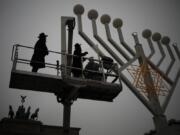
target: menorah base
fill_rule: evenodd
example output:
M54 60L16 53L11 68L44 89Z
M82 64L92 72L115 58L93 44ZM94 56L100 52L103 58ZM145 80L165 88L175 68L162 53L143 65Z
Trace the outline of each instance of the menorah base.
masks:
M158 115L160 116L155 116L153 117L155 128L157 132L160 132L168 127L168 123L165 115Z
M162 129L158 131L156 130L150 130L149 133L145 133L144 135L179 135L180 133L180 121L179 121L172 119L173 120L169 120L166 128L162 128Z

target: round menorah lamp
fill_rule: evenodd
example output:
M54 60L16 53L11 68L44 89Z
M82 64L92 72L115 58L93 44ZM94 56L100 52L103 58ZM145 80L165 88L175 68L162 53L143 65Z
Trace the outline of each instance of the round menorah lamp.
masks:
M166 45L170 43L170 38L168 36L164 36L161 40L162 44Z
M98 12L95 10L93 9L88 12L88 17L90 20L95 19L95 21L98 17Z
M113 23L113 27L116 28L121 28L123 24L123 23L122 19L118 18L114 19Z
M152 33L151 30L147 29L146 29L142 32L142 36L147 39L151 37Z
M102 15L100 19L102 24L109 24L111 20L111 17L107 14L103 14L105 15Z
M76 15L82 15L84 12L84 7L82 5L78 4L76 6L75 5L73 10Z
M157 32L152 35L152 40L155 41L160 41L161 39L161 34Z

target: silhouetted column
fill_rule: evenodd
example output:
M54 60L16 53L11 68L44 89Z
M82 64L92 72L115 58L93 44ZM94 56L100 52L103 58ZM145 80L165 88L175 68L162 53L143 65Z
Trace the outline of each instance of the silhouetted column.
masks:
M71 110L71 106L72 104L70 100L66 100L62 102L64 108L63 113L63 126L64 132L65 132L69 133L70 127L70 122Z

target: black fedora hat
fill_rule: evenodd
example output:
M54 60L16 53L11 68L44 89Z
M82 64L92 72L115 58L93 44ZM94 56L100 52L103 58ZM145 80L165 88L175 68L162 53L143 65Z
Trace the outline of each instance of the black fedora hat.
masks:
M82 45L78 43L77 44L76 42L75 47L80 47Z
M38 37L39 38L47 37L49 35L45 35L45 33L40 33Z

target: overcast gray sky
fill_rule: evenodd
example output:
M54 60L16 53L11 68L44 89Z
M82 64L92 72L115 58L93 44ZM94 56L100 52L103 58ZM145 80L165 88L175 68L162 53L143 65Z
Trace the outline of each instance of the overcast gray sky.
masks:
M55 125L62 125L62 117L63 110L62 105L57 103L55 96L52 94L28 91L22 91L14 89L9 89L10 72L13 63L10 61L12 46L16 43L33 47L40 32L48 33L47 46L50 50L60 51L60 16L72 16L77 17L73 13L73 7L77 4L82 4L85 8L85 12L83 16L83 21L84 31L92 38L92 33L91 24L87 17L87 12L91 9L95 9L99 12L99 16L106 13L110 15L112 19L119 17L123 20L123 31L125 39L132 48L134 47L134 42L131 33L134 32L138 32L140 40L147 54L150 52L145 39L142 38L141 33L144 29L148 28L152 30L152 32L159 32L170 37L172 42L177 42L179 49L180 39L180 26L179 28L180 20L180 0L0 0L0 60L1 64L0 69L0 119L8 115L8 105L11 104L15 111L20 103L19 95L27 95L26 107L32 105L32 112L38 107L40 107L40 114L39 118L44 124ZM121 135L140 135L154 128L153 125L152 116L137 98L129 91L127 87L123 84L123 92L115 99L113 103L85 100L79 99L73 104L72 109L71 125L74 127L81 127L80 135ZM180 119L180 109L178 109L180 105L179 99L180 93L179 88L179 82L166 112L168 119L174 118L176 119ZM77 28L76 26L74 36L74 43L79 42L83 44L82 46L83 50L88 50L89 52L88 56L96 55L87 44L80 37L77 32ZM98 31L105 41L107 41L104 28L100 23L98 18ZM179 68L179 62L177 62L170 74L172 79L176 73L177 67ZM118 43L117 33L111 24L112 36ZM167 66L169 59L167 58L162 68ZM159 55L156 56L151 59L156 62ZM93 39L96 44L98 42Z

